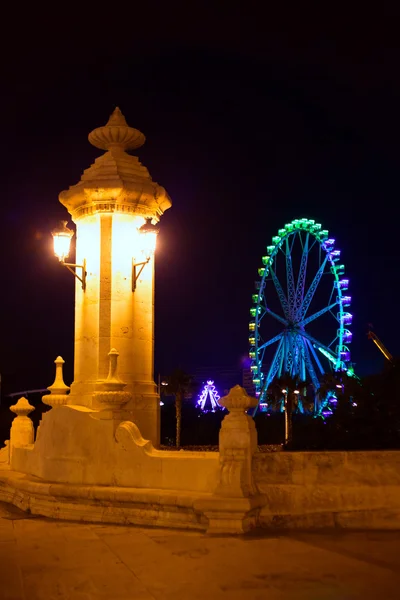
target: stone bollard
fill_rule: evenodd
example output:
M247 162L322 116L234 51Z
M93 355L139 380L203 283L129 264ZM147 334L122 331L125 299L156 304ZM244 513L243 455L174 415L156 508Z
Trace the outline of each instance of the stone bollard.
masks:
M28 416L34 409L25 397L21 397L15 405L11 406L9 409L17 415L12 422L10 434L10 462L12 461L13 447L21 447L33 444L34 442L34 429L32 421Z
M63 366L65 362L61 356L58 356L55 361L56 369L55 379L53 384L47 388L51 394L47 394L42 397L42 402L52 407L58 405L63 405L67 403L68 397L67 395L70 389L64 382L63 377Z
M220 464L219 482L211 498L203 499L196 502L195 508L203 512L209 521L208 533L244 533L257 526L259 509L263 502L263 498L258 492L252 474L252 458L257 449L257 433L253 418L247 415L246 411L250 408L254 408L257 404L257 399L250 397L244 389L238 385L230 390L229 394L221 399L219 403L228 409L229 413L223 420L219 436Z

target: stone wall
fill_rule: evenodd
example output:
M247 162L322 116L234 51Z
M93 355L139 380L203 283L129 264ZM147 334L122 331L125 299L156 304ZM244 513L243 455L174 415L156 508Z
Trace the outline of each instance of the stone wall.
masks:
M14 448L11 461L12 470L56 483L66 483L74 485L97 485L169 490L182 490L192 492L210 492L217 485L219 470L219 452L188 452L160 451L155 449L150 441L143 439L136 425L129 421L118 423L111 419L102 419L100 413L84 407L56 406L44 415L35 444Z
M17 416L13 422L9 445L0 451L0 500L10 502L32 513L51 517L92 521L146 524L201 529L211 533L243 533L255 527L274 529L291 528L329 528L400 529L400 451L338 452L259 452L254 421L245 411L258 401L251 398L237 385L219 402L229 410L222 423L218 452L159 451L143 438L136 424L130 421L122 421L119 409L96 411L84 406L56 405L44 415L34 443L28 414L32 408L23 398L11 409Z
M281 452L255 455L253 461L253 475L259 491L266 499L260 514L260 524L265 527L335 527L400 528L400 451L365 451L363 452Z

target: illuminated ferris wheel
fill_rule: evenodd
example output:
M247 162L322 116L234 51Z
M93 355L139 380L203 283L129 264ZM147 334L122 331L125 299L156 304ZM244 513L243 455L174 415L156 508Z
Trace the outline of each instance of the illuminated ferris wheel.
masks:
M268 389L275 378L288 375L299 381L311 383L315 394L314 410L318 412L318 392L321 376L332 371L347 371L351 358L348 346L353 338L349 327L352 322L352 315L349 311L351 298L347 293L349 281L345 276L345 268L340 259L341 251L335 247L335 241L321 225L313 220L302 218L287 224L272 239L272 244L267 247L267 255L262 257L263 266L258 271L261 279L256 285L257 292L253 296L253 306L250 310L249 339L252 377L259 403L264 407L268 407Z

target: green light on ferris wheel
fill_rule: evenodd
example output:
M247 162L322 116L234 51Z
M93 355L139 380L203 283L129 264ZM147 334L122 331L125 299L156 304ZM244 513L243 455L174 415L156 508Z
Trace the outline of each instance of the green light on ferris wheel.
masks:
M336 364L336 358L331 354L323 348L316 346L319 351L329 360L334 364Z

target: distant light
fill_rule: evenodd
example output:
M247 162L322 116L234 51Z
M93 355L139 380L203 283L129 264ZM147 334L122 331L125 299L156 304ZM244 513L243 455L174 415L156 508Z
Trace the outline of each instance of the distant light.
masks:
M162 401L160 401L160 406L164 406L164 402Z
M197 404L203 412L209 412L210 410L215 413L215 409L220 408L224 408L219 404L220 396L215 387L213 380L208 380L202 391L197 402ZM212 406L209 408L207 404Z
M287 390L286 389L282 389L282 393L285 394L287 393Z
M300 393L299 390L294 390L294 394L298 395Z

